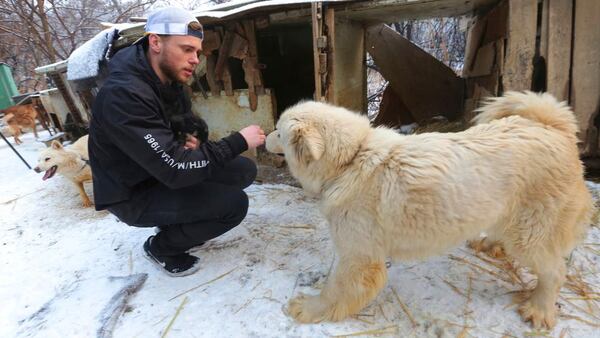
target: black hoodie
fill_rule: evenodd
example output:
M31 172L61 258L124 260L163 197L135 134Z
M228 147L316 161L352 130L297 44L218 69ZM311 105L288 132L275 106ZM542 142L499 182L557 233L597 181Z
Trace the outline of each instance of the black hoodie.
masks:
M118 52L109 63L109 76L97 95L92 108L89 137L89 153L93 179L94 197L97 210L102 210L111 205L130 199L134 191L143 186L161 183L173 189L196 184L210 177L212 172L247 149L247 143L241 134L235 133L216 142L209 141L202 144L198 150L186 150L176 138L170 127L168 116L174 113L189 114L190 104L180 85L163 85L149 64L142 43L125 48Z

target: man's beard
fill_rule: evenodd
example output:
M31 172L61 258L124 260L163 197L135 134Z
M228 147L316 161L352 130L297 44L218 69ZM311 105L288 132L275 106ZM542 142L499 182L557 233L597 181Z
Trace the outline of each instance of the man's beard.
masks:
M173 67L167 63L165 62L161 62L160 61L159 66L162 72L170 81L174 82L185 83L185 81L182 81L178 76L178 71Z

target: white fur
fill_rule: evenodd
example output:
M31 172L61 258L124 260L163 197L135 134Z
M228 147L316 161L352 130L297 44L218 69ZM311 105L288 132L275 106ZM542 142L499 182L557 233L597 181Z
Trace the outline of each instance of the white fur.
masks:
M529 298L523 301L519 309L525 320L531 320L535 327L555 325L555 301L566 272L564 260L584 234L593 210L591 197L585 186L576 143L576 120L569 108L548 94L521 93L511 92L486 104L474 121L478 124L461 133L430 133L405 136L386 128L371 128L366 117L325 103L303 102L286 110L277 124L277 129L267 137L267 150L284 153L291 172L307 192L320 198L321 210L329 222L333 240L340 258L337 268L320 295L313 297L302 295L290 301L288 312L300 322L316 322L324 320L339 320L358 312L372 300L386 283L385 259L389 256L398 259L416 259L439 254L468 240L478 238L483 231L490 237L479 246L489 250L502 244L507 254L533 270L539 277L538 285Z

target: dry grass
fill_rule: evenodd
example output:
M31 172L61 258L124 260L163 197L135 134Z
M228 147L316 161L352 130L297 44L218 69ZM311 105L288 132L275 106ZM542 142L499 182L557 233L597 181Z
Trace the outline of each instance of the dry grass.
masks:
M414 318L410 312L408 308L401 300L394 288L392 287L391 289L397 300L402 309L409 319L413 328L416 328L417 324Z
M173 297L169 299L169 301L173 300L187 293L197 289L205 285L207 285L216 281L224 277L232 272L238 268L236 267L227 272L222 274L219 276L213 279L203 283L195 287L189 289L185 291L180 293Z
M594 291L594 286L583 278L587 275L594 275L595 271L585 271L581 268L571 266L564 285L559 296L559 300L568 306L568 313L563 305L561 311L561 318L578 321L592 327L600 327L600 305L600 293ZM468 257L461 257L449 255L450 259L466 265L476 272L483 272L489 275L521 289L508 292L511 293L520 293L529 289L535 280L528 272L519 269L509 260L505 258L498 259L467 251L463 251ZM598 243L584 243L581 248L589 253L596 254L600 253L595 247L600 246ZM546 331L531 331L523 334L527 336L548 336ZM465 298L465 293L446 280L441 279L454 291ZM578 255L593 264L587 264L585 268L594 269L595 265L586 255ZM560 336L565 336L567 331L563 331ZM474 262L471 258L476 258Z
M187 295L182 301L176 311L176 312L167 326L163 332L161 336L161 338L163 338L167 335L173 324L183 308L188 299Z
M398 334L398 325L391 325L393 326L388 326L383 328L363 331L346 334L336 335L331 336L333 337L343 337L364 336L373 336L385 334L390 334L394 335Z

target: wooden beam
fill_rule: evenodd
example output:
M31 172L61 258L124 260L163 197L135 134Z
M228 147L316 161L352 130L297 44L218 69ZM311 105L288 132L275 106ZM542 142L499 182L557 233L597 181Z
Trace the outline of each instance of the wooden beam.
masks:
M462 79L456 75L454 71L406 39L387 25L378 25L367 29L367 51L371 54L383 77L387 79L394 90L409 109L412 115L419 121L425 120L437 115L445 116L451 120L458 118L463 109L464 83Z
M367 112L367 83L366 79L367 69L366 65L365 28L361 23L353 21L340 19L336 12L335 25L335 49L333 65L333 93L330 94L334 99L335 104L343 106L354 111Z
M335 92L335 52L336 48L335 31L335 10L332 8L327 8L325 15L325 21L327 41L327 57L326 94L327 101L331 103L337 104Z
M265 93L263 78L260 69L258 62L258 51L256 35L255 22L252 20L246 20L242 23L244 28L248 42L248 55L250 58L248 60L251 66L252 71L252 75L254 78L255 90L258 95L264 95Z
M231 31L232 30L227 29L224 34L223 41L219 49L219 54L216 65L215 70L215 78L218 80L223 80L223 72L226 65L227 59L229 56L230 49L233 42L235 36L235 32Z
M600 29L598 29L598 19L600 15L600 1L584 1L580 0L575 2L575 14L572 69L571 96L571 104L577 116L581 133L580 138L583 142L582 155L587 156L597 156L598 134L594 121L600 112Z
M207 56L207 70L206 77L213 97L219 96L222 88L220 81L217 80L215 76L215 71L217 59L216 55L211 54Z
M318 39L321 35L321 12L322 4L319 2L312 2L311 5L312 29L313 47L314 76L315 90L314 99L321 102L322 98L321 76L320 73L320 64L319 55L320 53L317 42Z
M568 101L569 99L570 81L569 76L571 61L573 2L570 0L546 1L548 4L548 18L547 39L541 39L546 42L547 50L546 54L547 62L547 91L552 94L558 99Z
M537 0L510 0L508 13L508 35L506 57L503 78L503 85L504 91L511 90L527 90L531 89L532 82L533 60L535 52L537 25Z

